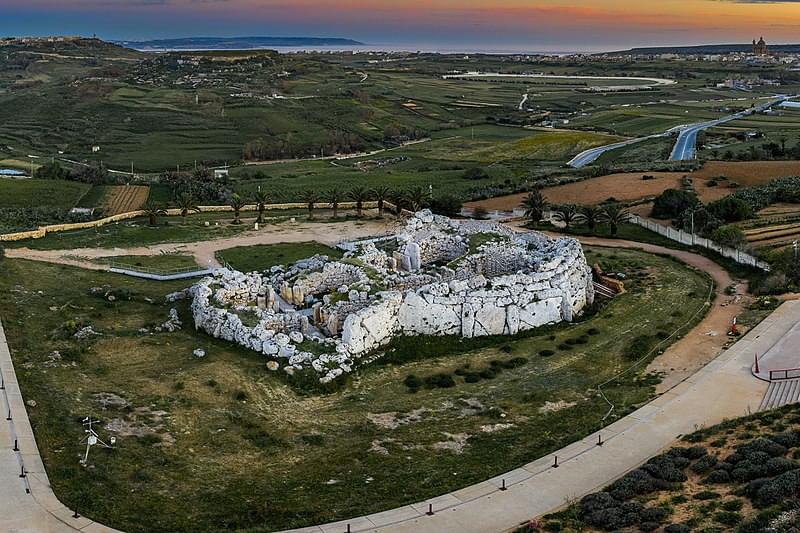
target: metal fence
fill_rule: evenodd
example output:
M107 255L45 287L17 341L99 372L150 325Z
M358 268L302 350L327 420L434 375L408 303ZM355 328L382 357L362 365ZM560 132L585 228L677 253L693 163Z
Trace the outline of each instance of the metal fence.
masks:
M674 227L662 225L636 215L630 217L629 222L636 224L670 239L688 246L699 246L716 252L725 257L733 260L740 264L751 266L766 271L770 271L770 265L743 251L736 249L722 246L709 239L683 231Z

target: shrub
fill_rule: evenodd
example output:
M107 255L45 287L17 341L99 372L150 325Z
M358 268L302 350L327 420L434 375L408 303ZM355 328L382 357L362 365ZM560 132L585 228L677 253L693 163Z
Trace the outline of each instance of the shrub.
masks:
M689 533L692 529L688 526L683 524L672 524L665 527L664 533Z
M242 390L238 390L235 394L234 396L235 400L240 401L242 402L247 400L248 396L246 392Z
M481 371L480 370L479 376L484 379L495 379L497 375L498 371L492 368L488 368Z
M714 520L719 523L728 526L732 526L736 525L741 522L741 515L736 512L724 511L720 511L714 514Z
M702 474L708 472L712 468L718 463L717 456L707 455L694 463L691 467L692 471L697 474Z
M738 499L734 499L723 502L722 506L721 506L723 510L733 512L741 510L743 506L743 501Z
M587 332L587 334L592 335L596 335L600 334L600 330L596 328L590 328Z
M415 375L411 374L405 378L404 383L407 387L413 391L418 390L422 385L422 381Z
M429 388L450 388L456 385L455 381L452 376L452 375L444 373L440 373L427 377L424 381L425 385Z
M730 483L731 479L731 475L726 470L718 469L713 471L704 479L703 483L710 484L723 484Z
M539 354L542 357L550 357L554 355L555 353L554 351L549 349L545 349L540 351Z
M564 343L562 343L557 346L557 347L559 350L566 351L572 350L572 346L570 344Z
M462 178L469 180L481 180L489 178L489 175L485 169L481 167L474 167L465 171Z
M698 493L694 495L694 499L704 501L717 499L721 496L719 493L712 491L705 490Z
M667 189L659 196L654 201L652 212L652 217L660 219L675 219L683 212L699 203L699 201L694 193L690 191L671 189Z
M755 503L760 506L765 506L777 504L787 498L792 498L797 496L800 492L800 471L796 470L792 470L784 473L771 480L764 482L757 491L755 495ZM751 489L749 485L748 491Z
M653 341L652 337L645 335L640 335L633 339L623 351L623 357L628 360L635 360L645 356L651 349Z

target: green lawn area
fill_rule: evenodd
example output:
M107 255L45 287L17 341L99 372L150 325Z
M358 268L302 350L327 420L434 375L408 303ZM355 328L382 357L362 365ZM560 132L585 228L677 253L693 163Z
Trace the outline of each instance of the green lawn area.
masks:
M74 182L50 180L0 178L0 208L25 208L41 206L53 207L67 210L75 207L81 197L89 191L90 185Z
M96 261L103 264L108 264L117 267L148 272L165 273L165 274L177 271L184 271L198 268L197 261L191 256L174 254L148 255L129 255L110 257L99 259Z
M26 247L43 250L83 248L112 248L116 247L125 248L165 243L186 242L194 242L232 236L252 229L251 224L231 225L231 215L227 213L208 213L189 216L185 222L176 217L159 217L157 226L150 227L146 219L138 218L94 228L49 234L42 239L31 239L7 243L7 247Z
M317 254L326 255L333 258L338 258L342 256L342 251L314 242L305 242L303 243L292 243L238 247L217 252L216 258L229 264L234 268L243 272L247 272L268 270L272 265L286 265Z
M54 264L5 259L0 270L0 290L15 296L0 300L0 310L25 399L38 402L29 412L48 475L57 495L66 505L99 522L130 532L269 531L342 519L422 500L484 480L545 455L597 429L609 406L592 391L597 384L614 376L675 330L686 331L685 324L703 307L711 284L707 276L668 259L636 250L586 249L589 262L627 275L626 293L577 323L545 328L512 338L398 338L381 362L361 369L335 393L315 394L294 387L281 374L267 371L264 357L193 330L188 302L165 304L163 295L185 287L188 282L152 282ZM653 380L634 372L605 386L604 392L616 406L615 418L630 412L653 396ZM100 437L118 436L115 450L93 449L89 469L79 466L83 416L98 417ZM454 375L454 388L424 388L411 394L404 382L411 373L422 379L440 373ZM174 305L185 325L173 333L140 333L165 321ZM78 342L71 334L86 324L104 335ZM113 302L88 290L98 286L119 295ZM476 383L465 382L464 372L485 375ZM191 357L197 347L208 351L204 359ZM258 250L264 262L278 253Z

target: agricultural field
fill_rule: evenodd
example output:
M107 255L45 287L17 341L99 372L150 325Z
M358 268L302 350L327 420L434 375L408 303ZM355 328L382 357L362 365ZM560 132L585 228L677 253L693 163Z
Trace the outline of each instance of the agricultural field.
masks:
M74 182L26 179L0 178L0 208L16 208L51 207L66 210L73 208L90 189L89 185Z
M381 363L364 368L334 393L320 395L267 370L262 357L193 330L187 302L164 304L164 294L186 287L186 282L157 283L66 266L6 258L0 271L0 289L16 296L0 301L0 311L25 397L38 403L28 411L49 477L58 498L88 517L126 531L273 530L310 525L389 508L430 497L480 481L536 459L597 429L609 406L591 390L642 356L652 356L673 331L685 332L705 310L711 282L705 275L669 259L637 251L587 248L588 261L626 275L626 292L578 322L540 329L514 338L461 340L448 338L400 339L388 347ZM653 397L656 377L629 373L604 387L604 392L617 407L614 417L624 416ZM93 450L89 468L80 467L82 426L79 422L84 416L98 417L101 436L117 436L115 450ZM175 306L185 327L172 333L153 331ZM80 342L72 334L87 324L102 334ZM207 351L202 360L191 356L196 347ZM411 376L423 386L411 389ZM268 250L257 251L268 262Z
M112 186L106 192L101 204L105 217L138 210L147 202L150 191L149 186L139 186L126 185L122 186Z
M739 224L743 230L748 243L757 249L779 249L790 245L795 241L800 240L800 206L793 204L775 204L758 212L756 218Z

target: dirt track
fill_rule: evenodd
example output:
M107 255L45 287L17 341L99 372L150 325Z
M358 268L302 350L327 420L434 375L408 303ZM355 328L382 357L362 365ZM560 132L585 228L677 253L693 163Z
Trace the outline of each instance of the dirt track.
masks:
M127 255L158 255L164 253L176 253L193 256L199 266L221 266L214 256L218 251L236 247L270 244L315 241L332 246L342 240L366 237L390 232L397 224L392 218L381 221L344 222L331 224L321 223L304 223L269 226L257 231L251 231L234 237L191 243L172 243L122 249L118 248L86 248L63 250L32 250L27 248L7 249L6 256L10 258L19 258L63 264L96 270L107 270L107 265L101 265L91 261L95 259Z
M684 337L672 345L648 366L648 371L665 373L665 378L657 388L659 393L669 389L698 370L717 356L730 342L727 333L734 318L739 315L750 301L747 291L748 287L746 282L732 279L728 272L716 263L706 257L689 252L675 250L643 243L588 237L579 237L580 241L586 245L641 249L649 253L666 254L709 274L714 279L716 296L706 317ZM734 297L725 295L724 289L734 284L736 289Z

